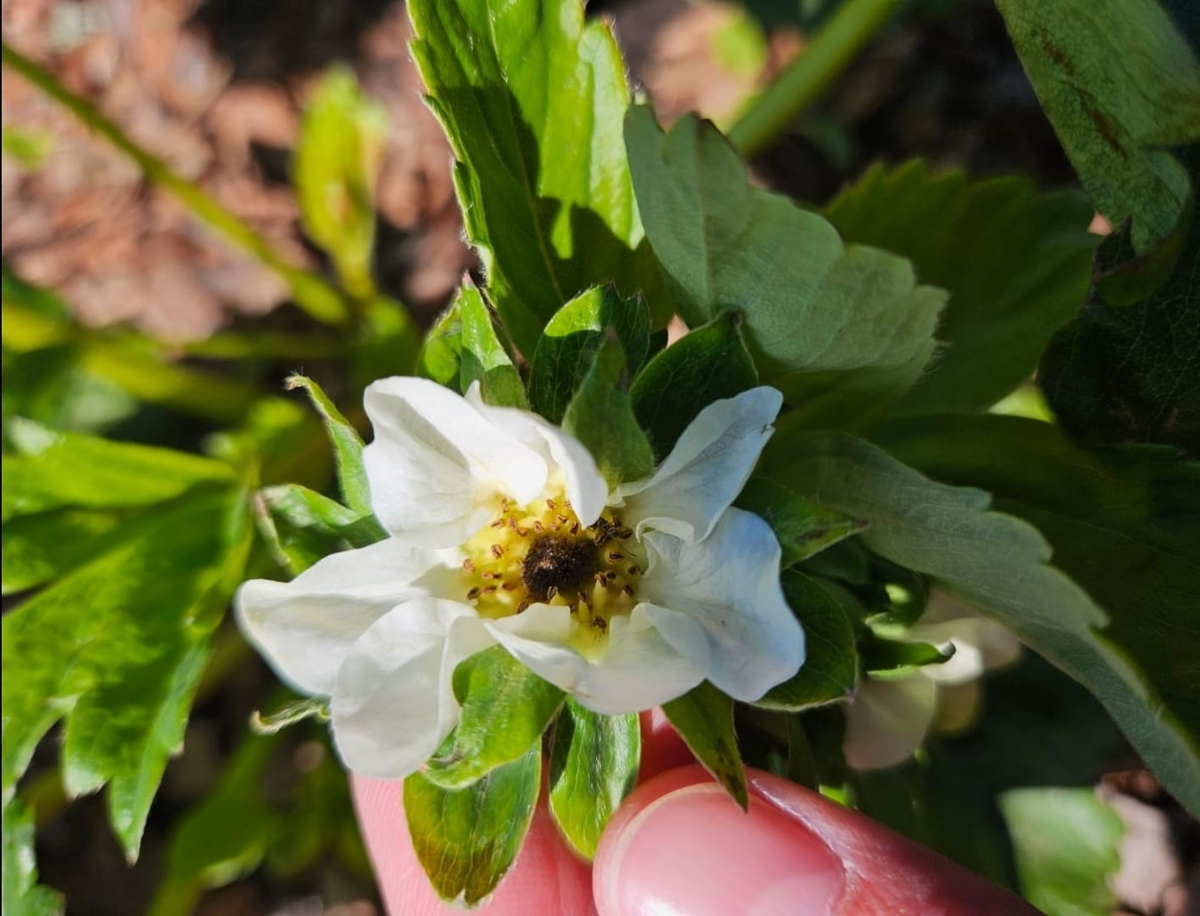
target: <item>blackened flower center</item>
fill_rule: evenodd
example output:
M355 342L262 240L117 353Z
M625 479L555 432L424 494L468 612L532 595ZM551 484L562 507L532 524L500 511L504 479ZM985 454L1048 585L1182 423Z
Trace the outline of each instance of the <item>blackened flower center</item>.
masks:
M596 565L596 546L592 539L566 538L549 535L536 537L530 546L521 567L521 577L533 601L546 602L560 592L578 590L583 583L592 578Z

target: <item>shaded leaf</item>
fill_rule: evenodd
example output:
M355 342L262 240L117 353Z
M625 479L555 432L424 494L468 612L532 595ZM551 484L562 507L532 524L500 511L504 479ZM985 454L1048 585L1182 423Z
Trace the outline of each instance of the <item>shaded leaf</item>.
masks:
M762 477L754 477L749 480L735 502L737 506L757 514L770 524L782 548L782 568L807 559L839 541L863 530L866 523L821 506L796 494L775 481Z
M1105 635L1138 663L1165 703L1193 736L1200 736L1200 697L1195 689L1198 672L1194 647L1200 643L1200 562L1192 545L1200 544L1200 463L1181 459L1169 448L1139 447L1090 452L1075 445L1051 425L1015 417L947 416L893 423L880 429L880 439L894 455L933 477L954 484L974 483L991 491L995 508L1035 524L1054 549L1054 563L1088 591L1110 615Z
M1134 441L1175 444L1200 457L1200 221L1194 212L1184 234L1181 253L1169 277L1137 304L1106 304L1103 298L1112 286L1100 285L1100 297L1053 338L1043 360L1038 380L1062 425L1082 440L1104 444ZM1200 165L1200 145L1193 154Z
M1092 271L1091 255L1099 239L1087 231L1094 212L1084 195L1072 190L1038 195L1026 178L1004 178L970 182L959 172L933 175L922 161L915 160L893 169L874 165L854 184L843 190L827 208L827 216L847 241L880 247L910 259L921 281L946 289L950 296L935 335L943 344L931 366L893 408L895 413L980 409L991 405L1031 376L1052 334L1077 314L1087 295Z
M634 416L628 384L624 353L615 331L611 331L595 352L591 365L566 410L562 424L565 431L574 435L589 451L610 488L647 476L654 471L654 463L650 443Z
M1037 0L996 0L1023 65L1067 155L1098 209L1116 226L1131 218L1134 249L1141 253L1175 228L1190 193L1189 176L1168 150L1200 137L1200 63L1156 0L1071 0L1047 4Z
M421 773L413 774L404 781L404 810L416 855L437 893L446 900L474 906L494 891L517 857L532 819L541 782L541 746L514 761L496 769L466 788L454 790L437 786Z
M1034 527L1010 516L988 511L989 497L983 491L937 484L873 446L841 434L809 434L781 442L777 437L768 447L764 470L815 501L867 519L870 527L860 536L865 545L888 560L933 577L949 592L1011 628L1025 642L1086 686L1101 702L1159 779L1189 810L1200 811L1200 767L1196 745L1162 704L1145 677L1105 636L1094 629L1106 621L1103 613L1077 584L1049 564L1050 548Z
M771 689L753 705L771 709L798 711L812 706L843 700L853 691L857 678L857 652L853 628L844 610L818 580L797 571L786 571L781 578L786 599L803 626L805 637L805 661L795 676Z
M624 299L609 287L591 289L577 296L561 308L547 324L534 355L529 381L529 399L533 408L553 423L560 423L567 406L588 369L607 328L613 328L624 350L630 377L636 377L649 354L650 314L642 298Z
M660 284L656 265L643 237L624 151L619 141L622 118L629 101L622 60L606 23L596 20L586 24L579 0L550 0L536 7L479 0L421 0L408 4L415 37L411 48L429 93L429 103L443 125L456 155L455 180L468 238L481 249L489 281L489 295L522 353L533 354L544 324L568 301L585 289L612 281L627 295L643 290L665 325L670 306L654 289Z
M448 789L457 789L474 783L498 767L511 763L540 745L541 737L564 702L563 691L539 677L500 646L494 646L473 655L459 664L452 678L455 696L462 708L459 723L449 739L429 761L423 776L431 782Z
M691 691L663 705L663 712L697 759L744 810L748 808L748 791L743 763L738 749L733 717L733 701L706 680Z
M1108 883L1122 865L1118 845L1126 830L1120 816L1090 789L1037 788L1011 790L1000 797L1000 806L1012 840L1021 890L1027 900L1049 916L1084 916L1095 913L1108 913L1117 909L1118 898Z
M635 417L649 438L656 458L661 461L669 452L685 429L704 407L716 400L732 397L757 385L758 377L741 335L739 317L733 313L718 317L708 324L691 331L681 339L651 359L632 386L631 395Z
M785 374L914 367L910 384L934 351L933 335L945 295L941 290L917 285L909 262L875 248L843 244L836 229L820 215L795 206L789 199L750 186L744 165L730 144L712 125L687 115L664 136L648 107L634 107L626 117L625 137L646 233L675 290L681 315L694 328L733 308L744 314L746 342L762 375L772 381Z
M636 783L641 751L640 725L638 715L604 715L592 712L569 698L556 726L549 761L549 809L564 838L575 852L589 860L594 858L600 837L610 818Z

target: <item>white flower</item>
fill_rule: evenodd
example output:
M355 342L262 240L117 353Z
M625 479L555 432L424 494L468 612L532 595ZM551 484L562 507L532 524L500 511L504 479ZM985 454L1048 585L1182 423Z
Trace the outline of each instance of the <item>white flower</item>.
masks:
M454 668L471 654L498 643L535 672L601 714L641 711L675 698L706 679L736 699L753 700L797 672L804 655L803 632L784 599L779 582L780 548L769 526L756 515L731 507L770 435L782 396L766 386L706 406L651 477L609 490L590 455L577 440L532 413L483 404L475 388L464 398L428 380L390 377L369 386L364 401L376 435L364 454L373 510L392 537L367 547L328 556L288 583L260 580L245 583L235 605L241 628L287 682L307 694L329 696L335 744L351 770L382 777L403 777L419 768L456 725L460 712L450 687Z
M907 760L921 744L932 727L942 731L961 731L973 721L979 702L979 680L985 672L1014 662L1020 653L1020 642L1002 625L982 617L944 592L933 590L923 616L903 635L903 641L927 643L941 647L953 645L954 653L945 663L923 666L900 675L864 679L845 710L846 724L844 751L847 762L854 769L865 770L895 766Z

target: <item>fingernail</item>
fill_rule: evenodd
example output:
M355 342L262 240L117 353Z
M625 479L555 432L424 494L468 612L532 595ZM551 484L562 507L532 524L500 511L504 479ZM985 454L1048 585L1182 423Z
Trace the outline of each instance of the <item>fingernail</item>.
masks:
M706 783L675 790L650 804L629 823L620 838L607 872L603 894L606 912L625 914L687 914L691 916L718 916L831 913L842 894L846 878L840 861L816 835L767 803L752 796L748 813L744 813L717 784Z

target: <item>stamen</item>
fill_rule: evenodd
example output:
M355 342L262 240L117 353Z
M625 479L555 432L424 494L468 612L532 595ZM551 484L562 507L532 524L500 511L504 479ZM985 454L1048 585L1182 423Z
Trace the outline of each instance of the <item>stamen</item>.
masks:
M504 551L502 546L498 544L492 544L490 548L490 552L494 558L498 559L502 556Z
M557 510L557 505L555 501L551 498L547 498L546 503L547 507L552 511Z
M474 562L469 558L463 559L462 566L463 570L467 572L474 572L476 568Z
M490 527L495 528L501 528L505 526L506 520L502 517L493 521L490 525Z
M632 564L628 567L627 571L629 575L634 576L638 575L641 571L639 566L636 564Z
M622 589L623 593L629 597L633 597L635 595L635 591L631 584L626 583Z
M608 560L612 563L617 563L626 558L623 553L614 550L607 553Z
M478 587L473 587L468 591L467 596L468 600L473 600L477 599L480 595L482 590Z

